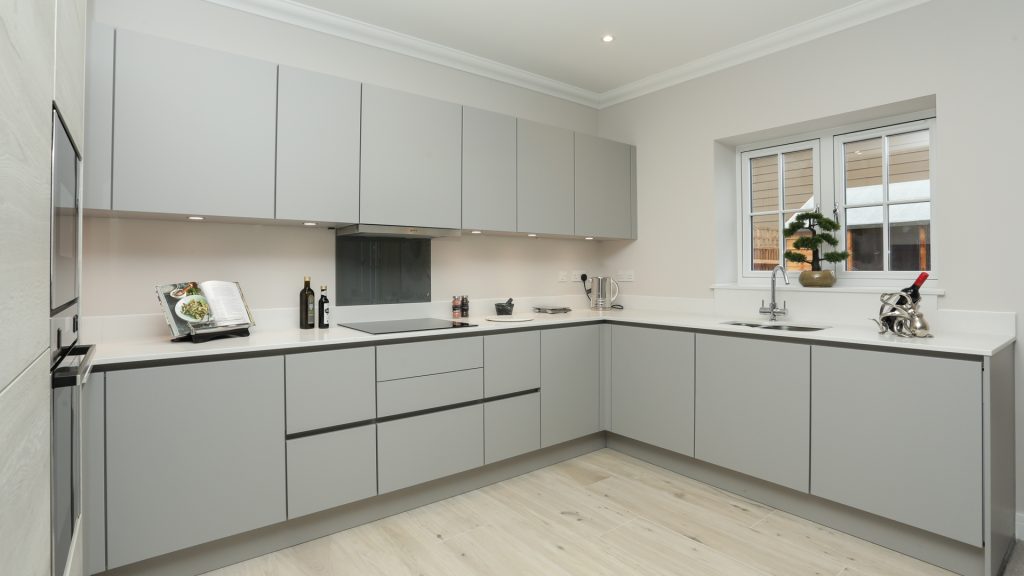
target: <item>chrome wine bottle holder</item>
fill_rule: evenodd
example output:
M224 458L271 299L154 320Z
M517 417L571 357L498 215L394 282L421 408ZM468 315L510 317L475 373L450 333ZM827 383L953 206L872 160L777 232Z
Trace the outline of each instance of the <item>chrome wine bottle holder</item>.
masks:
M880 297L881 304L877 320L873 319L879 327L879 334L890 332L898 336L910 338L914 337L921 338L933 337L923 314L919 309L918 304L912 302L908 295L900 291L890 293L883 293Z

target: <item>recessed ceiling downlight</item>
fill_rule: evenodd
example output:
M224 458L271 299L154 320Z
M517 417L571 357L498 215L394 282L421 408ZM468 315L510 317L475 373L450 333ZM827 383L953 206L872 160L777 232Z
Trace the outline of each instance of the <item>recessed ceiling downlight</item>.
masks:
M610 43L614 41L614 36L610 34L607 34L602 37L602 41L605 43Z

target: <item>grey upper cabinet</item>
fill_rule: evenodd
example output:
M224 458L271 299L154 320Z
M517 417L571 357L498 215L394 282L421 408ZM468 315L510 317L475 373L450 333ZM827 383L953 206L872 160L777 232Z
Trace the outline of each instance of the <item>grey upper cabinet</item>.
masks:
M83 208L94 210L111 210L111 184L113 121L114 61L115 28L91 21L87 38L85 114L85 153L83 157Z
M279 66L277 124L276 219L323 221L334 223L357 223L359 215L359 167L361 87L359 82L284 66Z
M286 520L284 396L284 362L280 356L108 372L106 376L106 415L107 545L109 569Z
M701 334L696 336L696 391L695 458L803 492L808 492L810 437L810 349L808 345L756 339Z
M693 455L694 390L694 335L687 332L626 326L612 326L611 432L690 456Z
M812 414L811 493L825 498L976 546L983 544L982 378L981 361L917 356L895 353L814 346L812 356Z
M573 133L569 130L519 119L517 123L517 230L521 232L570 236L574 234Z
M113 208L117 210L162 213L264 218L274 217L275 124L277 73L275 64L119 29L116 46L113 159Z
M546 447L600 431L599 406L600 399L599 390L599 327L595 325L542 330L541 337L541 446Z
M632 223L632 190L631 149L629 145L597 137L575 133L575 203L575 235L605 238L633 238Z
M516 121L514 117L468 107L463 107L462 187L462 227L466 229L509 232L516 232Z
M490 397L540 388L541 382L541 356L540 331L526 331L503 334L488 335L484 337L484 378L485 396Z
M449 228L461 228L461 106L451 103L371 85L363 85L360 214L360 222L372 224Z

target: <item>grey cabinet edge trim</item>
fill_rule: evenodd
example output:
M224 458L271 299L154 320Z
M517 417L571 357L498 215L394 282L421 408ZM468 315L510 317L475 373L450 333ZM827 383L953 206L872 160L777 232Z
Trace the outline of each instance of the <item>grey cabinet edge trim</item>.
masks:
M780 338L776 335L749 333L637 322L600 318L554 325L509 328L491 332L474 332L462 334L429 335L374 341L318 345L243 352L230 352L206 356L137 361L101 363L94 365L94 372L111 372L131 369L212 362L224 360L272 356L416 342L504 334L516 332L551 330L579 326L608 324L687 332L697 334L709 334L811 345L815 346L878 351L915 356L956 359L980 362L988 356L974 354L893 348L881 345L843 343L793 337Z
M436 407L375 418L328 427L320 428L287 434L285 440L291 440L339 431L374 424L378 424L418 416L451 410L508 399L516 397L540 393L540 388L526 390L495 396Z

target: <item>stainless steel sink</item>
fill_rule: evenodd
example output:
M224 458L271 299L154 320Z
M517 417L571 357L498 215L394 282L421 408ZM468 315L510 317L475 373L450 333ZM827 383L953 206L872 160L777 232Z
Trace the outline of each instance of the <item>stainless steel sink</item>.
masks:
M776 324L774 325L764 325L760 326L761 329L802 332L817 331L825 329L827 327L819 327L795 325L782 325Z
M749 327L754 328L758 328L764 326L763 324L744 321L727 321L722 323L728 325Z

